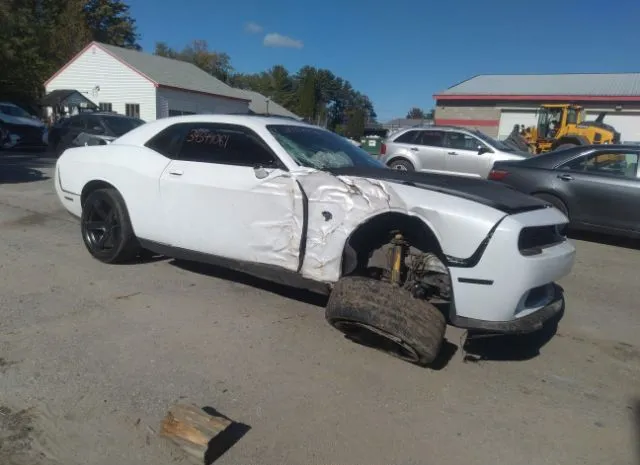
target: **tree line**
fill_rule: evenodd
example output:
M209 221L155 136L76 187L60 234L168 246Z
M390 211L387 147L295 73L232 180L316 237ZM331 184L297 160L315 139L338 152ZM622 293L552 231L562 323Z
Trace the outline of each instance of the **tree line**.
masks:
M180 50L174 50L163 42L156 43L154 54L192 63L218 79L234 87L258 92L309 121L351 137L358 138L362 135L365 125L375 121L376 116L373 105L368 97L354 89L349 81L337 76L329 70L306 65L293 74L282 65L276 65L267 70L257 73L244 74L235 71L228 54L209 49L207 42L203 40L195 40Z
M435 110L432 109L426 112L421 109L417 107L412 107L408 112L406 116L407 119L419 119L434 120Z
M44 92L43 83L92 40L129 48L140 49L135 21L130 15L129 6L120 0L0 0L0 99L9 100L33 109Z
M141 50L135 19L131 15L129 5L122 0L0 0L0 99L11 101L32 109L37 108L37 103L44 93L43 83L92 40L117 46ZM309 121L354 138L360 137L366 124L375 121L376 115L371 101L367 96L353 88L350 82L327 69L305 66L293 73L280 64L259 73L239 73L233 67L229 55L223 52L210 50L205 40L195 40L180 50L174 50L162 41L156 44L154 54L192 63L213 76L234 87L258 92Z

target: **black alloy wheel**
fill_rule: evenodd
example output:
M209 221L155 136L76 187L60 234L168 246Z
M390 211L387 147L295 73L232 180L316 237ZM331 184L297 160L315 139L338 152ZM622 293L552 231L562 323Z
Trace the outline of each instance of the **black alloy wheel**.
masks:
M88 211L83 221L83 232L84 238L91 250L102 253L111 251L121 240L121 227L115 207L104 198L95 198L90 205L85 205Z
M93 257L105 263L117 263L130 261L136 257L140 251L140 245L134 234L124 200L118 191L112 188L95 190L88 196L83 205L81 224L82 237L85 245Z

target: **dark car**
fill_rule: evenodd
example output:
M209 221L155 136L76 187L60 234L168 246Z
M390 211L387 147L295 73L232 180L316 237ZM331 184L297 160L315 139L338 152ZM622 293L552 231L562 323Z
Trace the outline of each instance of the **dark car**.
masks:
M44 123L15 104L8 102L0 102L0 148L29 147L46 148L46 127Z
M48 137L50 149L58 154L62 153L65 149L76 146L99 144L106 144L143 124L143 120L114 113L100 112L86 112L60 120L50 128Z
M488 179L507 184L522 192L538 197L550 203L563 212L570 220L570 228L633 237L640 237L640 179L638 169L640 154L640 146L628 145L593 145L576 147L532 157L518 162L500 161L495 163Z

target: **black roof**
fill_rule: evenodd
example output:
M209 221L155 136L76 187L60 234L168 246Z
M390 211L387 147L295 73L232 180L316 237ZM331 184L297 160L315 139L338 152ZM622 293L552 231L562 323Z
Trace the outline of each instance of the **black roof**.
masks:
M90 106L95 107L96 105L92 102L80 92L74 89L58 89L52 91L43 97L40 102L41 105L47 107L53 107L59 105L63 103L73 95L76 94Z

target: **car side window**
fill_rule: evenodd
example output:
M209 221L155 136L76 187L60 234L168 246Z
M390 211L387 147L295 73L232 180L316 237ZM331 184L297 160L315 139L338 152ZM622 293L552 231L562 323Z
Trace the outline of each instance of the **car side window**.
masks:
M98 127L102 128L102 125L99 118L95 116L86 116L85 119L85 123L84 125L86 129L90 131L94 130L94 128Z
M479 150L478 147L482 147L486 146L474 137L467 134L462 133L458 132L448 132L445 141L445 146L449 148L461 150L465 150L477 152Z
M187 132L177 156L179 160L253 167L258 165L267 166L274 166L279 163L273 153L266 147L264 142L255 134L247 128L240 126L204 123L191 125Z
M145 146L166 157L175 159L180 148L180 144L184 138L186 133L191 125L182 123L169 126L157 134L144 144Z
M419 131L415 130L411 130L413 131L408 131L401 135L397 137L394 141L396 143L401 143L412 144L416 143L417 136L419 135Z
M84 129L85 127L85 123L83 118L79 116L69 118L68 124L66 125L73 128Z
M640 153L636 152L605 152L599 151L587 155L581 156L562 165L558 168L565 170L594 174L609 175L637 179L638 161L639 163Z
M427 130L425 131L420 131L420 134L416 143L420 145L434 147L444 147L444 135L441 131Z

